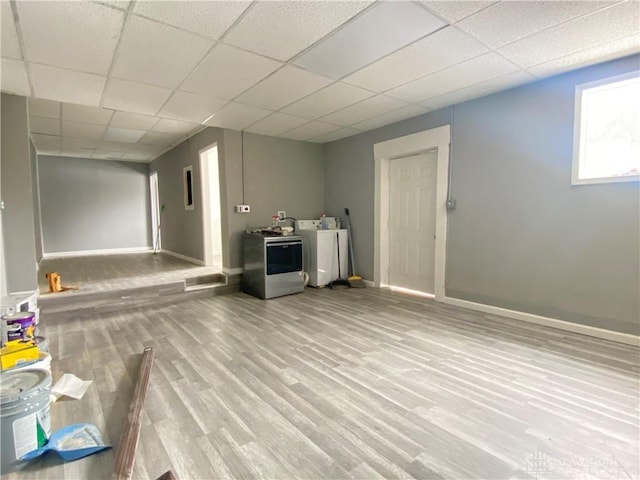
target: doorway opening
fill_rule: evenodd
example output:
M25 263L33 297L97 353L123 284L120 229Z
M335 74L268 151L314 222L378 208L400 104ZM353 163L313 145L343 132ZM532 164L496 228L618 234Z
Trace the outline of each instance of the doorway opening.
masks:
M375 173L374 266L374 284L378 287L384 286L401 287L427 294L433 294L436 301L444 301L447 216L446 206L448 182L450 127L447 125L433 129L379 143L374 145ZM406 195L401 185L405 178L407 182L418 181L410 186L413 195ZM409 225L413 226L411 231L395 231ZM420 182L412 177L424 178ZM403 272L403 265L407 267Z
M202 198L203 231L204 235L204 262L206 266L210 266L215 268L221 272L223 264L222 259L221 206L220 193L219 170L218 152L217 143L200 151L200 170L201 174Z
M153 171L150 175L150 193L152 236L153 253L159 253L161 250L161 222L162 208L160 204L159 196L158 173Z

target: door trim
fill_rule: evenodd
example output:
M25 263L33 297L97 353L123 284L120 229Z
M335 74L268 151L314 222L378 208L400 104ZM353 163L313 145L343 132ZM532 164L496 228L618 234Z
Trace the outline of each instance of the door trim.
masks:
M162 249L161 242L161 207L159 189L159 179L157 171L152 171L149 175L150 201L152 236L152 248L154 252L158 252Z
M388 285L389 247L388 223L389 219L389 162L396 158L437 150L436 189L436 209L435 213L436 231L434 273L434 293L436 301L444 301L445 295L445 274L446 252L447 217L446 205L448 185L450 125L440 127L374 144L375 176L374 235L374 286L379 287Z

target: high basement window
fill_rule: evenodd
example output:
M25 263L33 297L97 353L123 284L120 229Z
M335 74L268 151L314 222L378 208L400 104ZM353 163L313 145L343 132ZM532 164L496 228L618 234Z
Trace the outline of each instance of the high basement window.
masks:
M632 181L640 181L640 72L636 72L576 86L576 105L572 181L572 185Z

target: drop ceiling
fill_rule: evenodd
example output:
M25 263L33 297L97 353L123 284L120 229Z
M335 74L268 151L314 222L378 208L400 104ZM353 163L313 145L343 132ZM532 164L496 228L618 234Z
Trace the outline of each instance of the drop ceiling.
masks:
M30 133L39 154L147 162L209 125L299 140L322 143L346 137L446 106L584 66L640 52L640 1L157 1L47 2L1 1L1 91L28 97Z

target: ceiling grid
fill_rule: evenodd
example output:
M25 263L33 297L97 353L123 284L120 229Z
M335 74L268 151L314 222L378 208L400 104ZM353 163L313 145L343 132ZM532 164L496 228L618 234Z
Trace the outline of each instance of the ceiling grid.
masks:
M12 0L1 2L2 28L0 84L1 91L29 97L30 128L36 149L43 154L148 162L208 125L319 143L331 141L562 72L640 52L640 4L638 0L460 1L455 0L393 1L193 1L139 2L126 0L73 2Z

